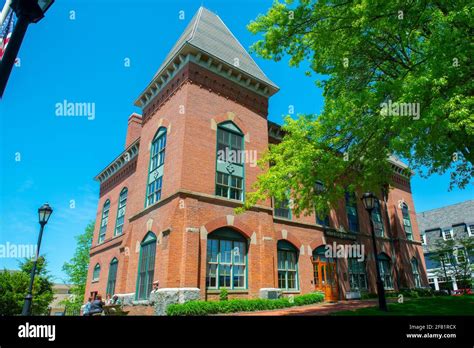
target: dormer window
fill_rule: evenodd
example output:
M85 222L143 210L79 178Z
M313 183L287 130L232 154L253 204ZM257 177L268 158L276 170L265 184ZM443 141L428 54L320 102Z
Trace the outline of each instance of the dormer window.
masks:
M452 240L453 238L453 230L451 229L444 229L443 232L443 238L445 241L448 240Z

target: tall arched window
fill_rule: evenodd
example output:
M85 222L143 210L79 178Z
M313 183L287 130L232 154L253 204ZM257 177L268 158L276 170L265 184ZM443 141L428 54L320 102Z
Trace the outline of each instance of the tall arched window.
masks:
M216 195L231 199L239 200L243 201L244 179L244 139L243 134L237 126L231 122L226 122L219 125L217 129L216 165Z
M380 253L378 256L378 260L380 269L381 277L384 284L384 288L387 289L393 289L393 284L390 258L384 253Z
M345 194L346 210L348 221L348 222L349 231L356 232L360 231L359 230L359 224L357 208L357 204L355 194L353 193L346 192Z
M231 229L224 228L215 231L209 234L207 242L207 260L206 287L210 289L217 289L221 288L234 289L247 289L247 240L239 233Z
M110 207L110 201L111 200L107 199L103 206L101 221L100 226L99 234L98 243L102 243L105 239L106 232Z
M110 296L114 295L117 275L118 264L118 260L114 257L110 263L109 268L108 280L107 282L106 295L110 295Z
M405 233L408 240L413 240L412 228L410 216L408 206L406 203L403 203L402 206L403 224Z
M101 268L99 263L97 263L94 268L93 272L92 281L94 282L99 280L100 276L100 272Z
M416 288L420 288L422 286L421 283L421 279L419 271L418 262L418 261L414 256L411 261L411 265L414 279L415 286Z
M372 219L376 236L383 237L384 235L384 231L380 202L377 200L375 200L375 205L373 210L372 211Z
M150 232L149 231L141 243L139 260L138 271L137 285L136 298L139 300L144 300L148 298L152 289L153 280L154 276L155 256L156 250L156 237L154 233Z
M349 279L350 289L353 291L358 291L367 289L367 284L366 265L365 261L360 261L355 258L348 258L348 267Z
M284 240L279 240L277 244L277 252L278 282L278 286L280 289L288 291L293 290L299 290L298 269L298 251L296 247L290 243Z
M167 129L162 126L157 132L152 142L150 152L150 161L148 178L147 187L147 193L146 202L145 206L148 206L160 200L161 199L162 185L164 167L166 143L166 139Z
M127 200L128 190L127 188L123 188L120 194L117 213L116 224L114 235L119 235L123 233L123 227L125 218L126 204Z

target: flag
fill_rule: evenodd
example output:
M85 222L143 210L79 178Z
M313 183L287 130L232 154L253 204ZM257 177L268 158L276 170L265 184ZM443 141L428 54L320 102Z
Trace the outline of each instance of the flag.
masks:
M14 28L15 20L14 12L10 9L10 13L7 16L2 26L1 25L0 36L0 61L1 61L5 52L8 43L11 37Z

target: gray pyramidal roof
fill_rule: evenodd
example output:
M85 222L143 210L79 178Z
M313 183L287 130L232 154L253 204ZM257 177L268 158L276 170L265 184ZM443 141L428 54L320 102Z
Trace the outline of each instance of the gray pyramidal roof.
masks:
M263 72L249 54L223 22L217 15L201 6L176 43L167 56L155 75L155 77L161 73L172 59L173 60L185 45L190 45L230 65L234 66L234 62L236 58L239 60L239 69L259 80L277 89L279 89Z

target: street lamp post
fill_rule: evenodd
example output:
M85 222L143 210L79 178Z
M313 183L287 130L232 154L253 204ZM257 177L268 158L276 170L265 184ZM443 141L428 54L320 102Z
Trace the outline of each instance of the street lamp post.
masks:
M32 291L37 264L37 262L39 255L40 246L42 238L44 227L46 225L53 210L48 203L44 203L38 210L40 227L40 231L37 246L36 255L33 264L30 277L30 281L27 295L26 295L22 313L23 316L27 316L31 315L32 295Z
M36 23L44 17L44 13L47 11L54 1L55 0L12 0L10 6L15 13L18 19L5 51L4 55L0 62L0 98L2 97L12 69L28 27L30 23Z
M383 282L381 278L379 262L378 261L378 255L375 235L375 231L372 218L372 212L375 207L375 205L377 198L373 193L367 192L369 193L364 193L361 199L369 215L373 248L374 259L376 267L377 279L377 289L379 305L379 309L383 311L387 311L387 307L384 288Z

